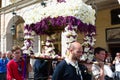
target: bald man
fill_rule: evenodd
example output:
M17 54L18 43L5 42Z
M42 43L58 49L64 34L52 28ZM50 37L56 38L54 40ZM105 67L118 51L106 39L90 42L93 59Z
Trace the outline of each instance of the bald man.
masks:
M7 59L10 60L12 59L12 52L11 51L7 51L6 54Z
M80 43L78 42L74 42L72 43L71 43L67 51L67 58L66 56L65 60L61 61L57 66L55 69L54 73L53 74L52 80L91 80L87 74L87 68L84 66L78 63L78 60L80 60L81 55L82 57L83 49Z

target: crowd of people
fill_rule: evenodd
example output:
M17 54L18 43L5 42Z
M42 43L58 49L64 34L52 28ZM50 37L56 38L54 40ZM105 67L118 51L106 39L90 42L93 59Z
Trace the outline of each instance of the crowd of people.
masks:
M52 79L50 80L120 80L120 52L116 53L116 55L115 59L112 59L111 54L104 49L105 48L100 47L96 47L94 50L94 59L92 61L92 65L91 62L87 63L83 64L85 63L80 63L80 58L83 54L83 50L82 45L78 42L73 42L73 44L72 42L66 52L67 55L64 60L61 61L57 64L55 69L52 74ZM35 70L38 71L38 74L44 74L40 72L43 71L41 70L41 71ZM36 80L42 80L41 78L37 79L33 79ZM43 79L43 80L47 80L48 79ZM38 76L40 77L43 75ZM39 62L40 64L42 63L40 62ZM40 66L42 67L42 65ZM35 67L34 65L33 67ZM44 68L45 68L44 66L43 70ZM42 68L40 68L38 68L40 69ZM47 76L48 78L48 75Z
M57 62L54 64L55 61L44 60L36 59L33 66L31 66L28 62L29 66L27 66L27 69L30 65L30 69L32 69L34 73L34 79L29 79L32 80L120 80L120 52L118 52L116 53L116 57L113 59L112 60L111 54L104 49L105 48L100 47L96 47L94 50L94 58L92 62L93 63L86 63L84 64L80 62L80 58L83 54L83 49L82 45L78 42L72 42L68 48L66 52L67 55L64 60ZM19 46L15 46L11 51L6 51L8 52L2 53L0 51L0 80L29 80L28 75L26 78L25 73L26 66L24 58L22 56L22 51L20 47Z
M22 51L20 47L18 46L14 46L12 50L10 51L8 51L4 53L1 52L0 55L0 80L26 80L27 78L28 77L24 75L27 75L25 74L26 72L24 71L27 71L25 67L25 60L22 56ZM27 66L30 67L32 66Z
M5 53L0 52L0 80L6 80L7 67L8 66L6 66L8 62L12 59L12 52L8 51Z

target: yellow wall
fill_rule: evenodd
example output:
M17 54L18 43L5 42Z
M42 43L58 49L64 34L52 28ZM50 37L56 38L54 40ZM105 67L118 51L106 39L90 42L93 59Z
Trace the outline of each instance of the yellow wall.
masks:
M107 36L105 35L105 30L106 28L112 28L112 27L120 27L120 24L119 25L111 25L111 15L110 12L111 10L119 7L114 7L109 9L101 10L100 11L96 12L97 15L96 15L96 30L97 30L97 35L96 35L96 38L97 40L96 40L96 45L95 46L99 46L104 48L107 49L108 47L107 47L106 38L105 38ZM119 6L120 7L120 6Z

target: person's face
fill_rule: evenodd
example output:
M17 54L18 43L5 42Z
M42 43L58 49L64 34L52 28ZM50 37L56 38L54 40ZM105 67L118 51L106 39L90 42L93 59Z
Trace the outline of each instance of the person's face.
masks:
M7 53L7 57L10 58L11 57L11 53Z
M76 48L72 50L73 58L76 60L80 60L81 55L82 57L83 51L82 47L78 45L79 46L74 47Z
M104 61L106 56L106 55L105 51L101 51L97 54L96 52L96 58L100 61Z
M2 55L2 58L6 58L6 54L4 52Z
M19 50L14 51L14 56L13 54L14 58L19 59L20 59L21 55L21 50L17 49Z
M116 55L119 59L120 57L120 53L117 53Z
M2 54L0 51L0 59L2 55Z

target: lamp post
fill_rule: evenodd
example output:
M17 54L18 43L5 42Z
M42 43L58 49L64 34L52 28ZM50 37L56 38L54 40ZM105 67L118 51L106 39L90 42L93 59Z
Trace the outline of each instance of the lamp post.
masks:
M41 3L42 6L46 7L46 3L42 0Z
M11 27L10 28L12 36L12 41L13 39L12 43L13 41L12 45L14 45L14 36L16 33L16 27L15 23L14 18L16 14L14 11L14 9L12 13L13 15L13 22Z
M15 24L13 24L10 29L11 29L11 32L14 37L16 31L15 26Z
M16 30L15 25L16 27L14 20L14 18L16 14L14 10L13 9L12 15L13 13L13 23L10 29L11 29L11 32L14 37Z

